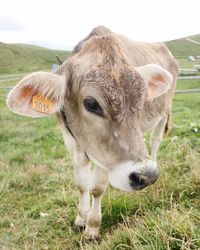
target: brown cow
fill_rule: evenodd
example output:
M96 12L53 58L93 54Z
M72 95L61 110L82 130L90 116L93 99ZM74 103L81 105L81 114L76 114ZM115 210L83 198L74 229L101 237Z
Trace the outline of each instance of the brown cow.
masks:
M82 41L76 46L70 58L60 67L56 73L39 72L31 74L18 83L10 93L7 102L12 111L21 115L33 117L44 117L50 114L56 114L63 134L65 143L74 162L75 170L75 178L81 194L78 209L78 214L75 221L76 227L85 227L85 234L87 238L98 239L101 220L101 199L109 182L114 187L127 191L139 190L155 182L158 176L158 170L156 162L156 156L166 122L171 110L173 93L175 89L178 70L177 62L163 43L141 43L132 41L125 37L114 33L104 27L97 27ZM151 158L148 153L142 137L147 130L152 130L151 145ZM96 169L91 173L91 161L96 164ZM90 209L90 191L92 195L92 205Z

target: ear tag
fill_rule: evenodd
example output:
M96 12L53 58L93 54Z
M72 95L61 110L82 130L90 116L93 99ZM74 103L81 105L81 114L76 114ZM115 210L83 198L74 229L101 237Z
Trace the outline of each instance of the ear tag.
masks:
M38 95L34 95L32 99L32 109L38 112L45 113L47 114L51 112L52 110L52 101L49 99L44 97L44 96L37 94Z

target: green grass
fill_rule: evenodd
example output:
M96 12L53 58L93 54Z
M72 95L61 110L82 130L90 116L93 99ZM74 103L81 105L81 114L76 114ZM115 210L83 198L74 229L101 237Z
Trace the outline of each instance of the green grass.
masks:
M74 183L72 163L66 150L54 117L43 119L32 119L18 116L10 112L1 99L0 104L0 216L0 249L7 249L118 249L200 249L200 170L199 166L200 152L200 97L198 93L176 95L174 101L171 130L168 137L163 141L159 152L160 176L156 184L142 191L129 194L109 187L107 192L103 199L102 209L103 217L101 234L103 239L98 246L94 243L86 243L81 233L76 233L71 229L75 218L78 198L78 190ZM46 217L41 217L41 213L47 213Z
M189 37L195 41L200 42L200 35L194 35Z
M185 39L187 38L180 38L182 39L173 40L165 42L165 43L175 57L181 57L179 56L186 57L186 58L191 55L193 56L200 55L200 45L198 44L193 43L187 40ZM199 35L191 36L190 38L198 42L200 39L200 33Z
M17 44L9 44L1 43L0 41L0 74L7 74L25 72L29 72L48 69L51 69L51 65L58 62L56 62L56 58L55 56L57 55L64 60L69 56L69 52L63 51L57 51L39 47L37 46Z
M78 198L78 190L74 184L73 171L73 166L65 147L54 117L43 119L31 119L18 116L10 112L1 98L0 101L0 249L103 249L116 249L157 250L200 249L200 142L200 96L198 92L194 94L180 94L175 96L174 101L170 134L162 143L159 152L160 178L153 186L139 192L129 194L109 187L103 199L102 209L103 217L101 234L103 240L98 244L85 242L81 233L76 233L71 229L75 218ZM57 52L33 46L15 45L8 45L0 43L0 74L6 74L50 69L57 53L63 60L69 55L65 52ZM184 38L167 44L174 54L186 56L199 54L199 48L193 44L186 44ZM178 84L177 89L199 88L199 80L186 83L182 81ZM179 59L182 68L191 68L200 62L189 62L184 57ZM0 82L0 86L17 84L17 79L6 82ZM200 37L190 37L197 41ZM44 218L41 213L47 213ZM149 136L147 134L147 144Z
M177 90L190 89L200 89L200 81L199 79L196 79L192 80L188 81L190 80L178 80L177 84L177 88L176 88ZM198 96L198 93L197 94Z
M179 62L180 68L187 69L197 69L193 66L196 65L200 65L200 59L198 59L194 61L188 61L188 59L184 58L178 58L177 61ZM200 75L200 74L199 70L198 73L195 75Z

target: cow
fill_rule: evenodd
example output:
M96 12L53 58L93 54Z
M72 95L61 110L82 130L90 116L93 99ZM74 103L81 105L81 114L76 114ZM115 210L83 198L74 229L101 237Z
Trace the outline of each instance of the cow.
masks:
M118 35L105 27L100 26L93 29L91 33L76 46L71 55L58 69L56 73L44 72L35 72L22 79L10 92L7 99L7 104L12 111L23 116L36 117L45 117L52 114L56 115L67 148L73 160L75 180L80 192L80 198L78 206L78 213L74 223L76 227L84 230L84 234L86 238L95 240L99 238L101 219L101 200L109 182L113 187L126 191L140 190L156 182L158 177L157 152L171 111L173 94L176 87L176 80L178 72L178 64L166 46L162 43L145 43L133 41L122 35ZM144 135L147 130L151 130L151 154L148 153L144 140ZM91 161L95 164L96 168L91 170ZM92 204L90 208L90 192L92 196Z

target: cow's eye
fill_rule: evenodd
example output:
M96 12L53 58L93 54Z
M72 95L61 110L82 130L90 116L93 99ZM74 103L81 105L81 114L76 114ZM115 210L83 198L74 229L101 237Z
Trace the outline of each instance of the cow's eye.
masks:
M95 115L103 116L103 111L101 107L97 101L93 98L86 98L83 102L85 107L88 111L97 114Z

